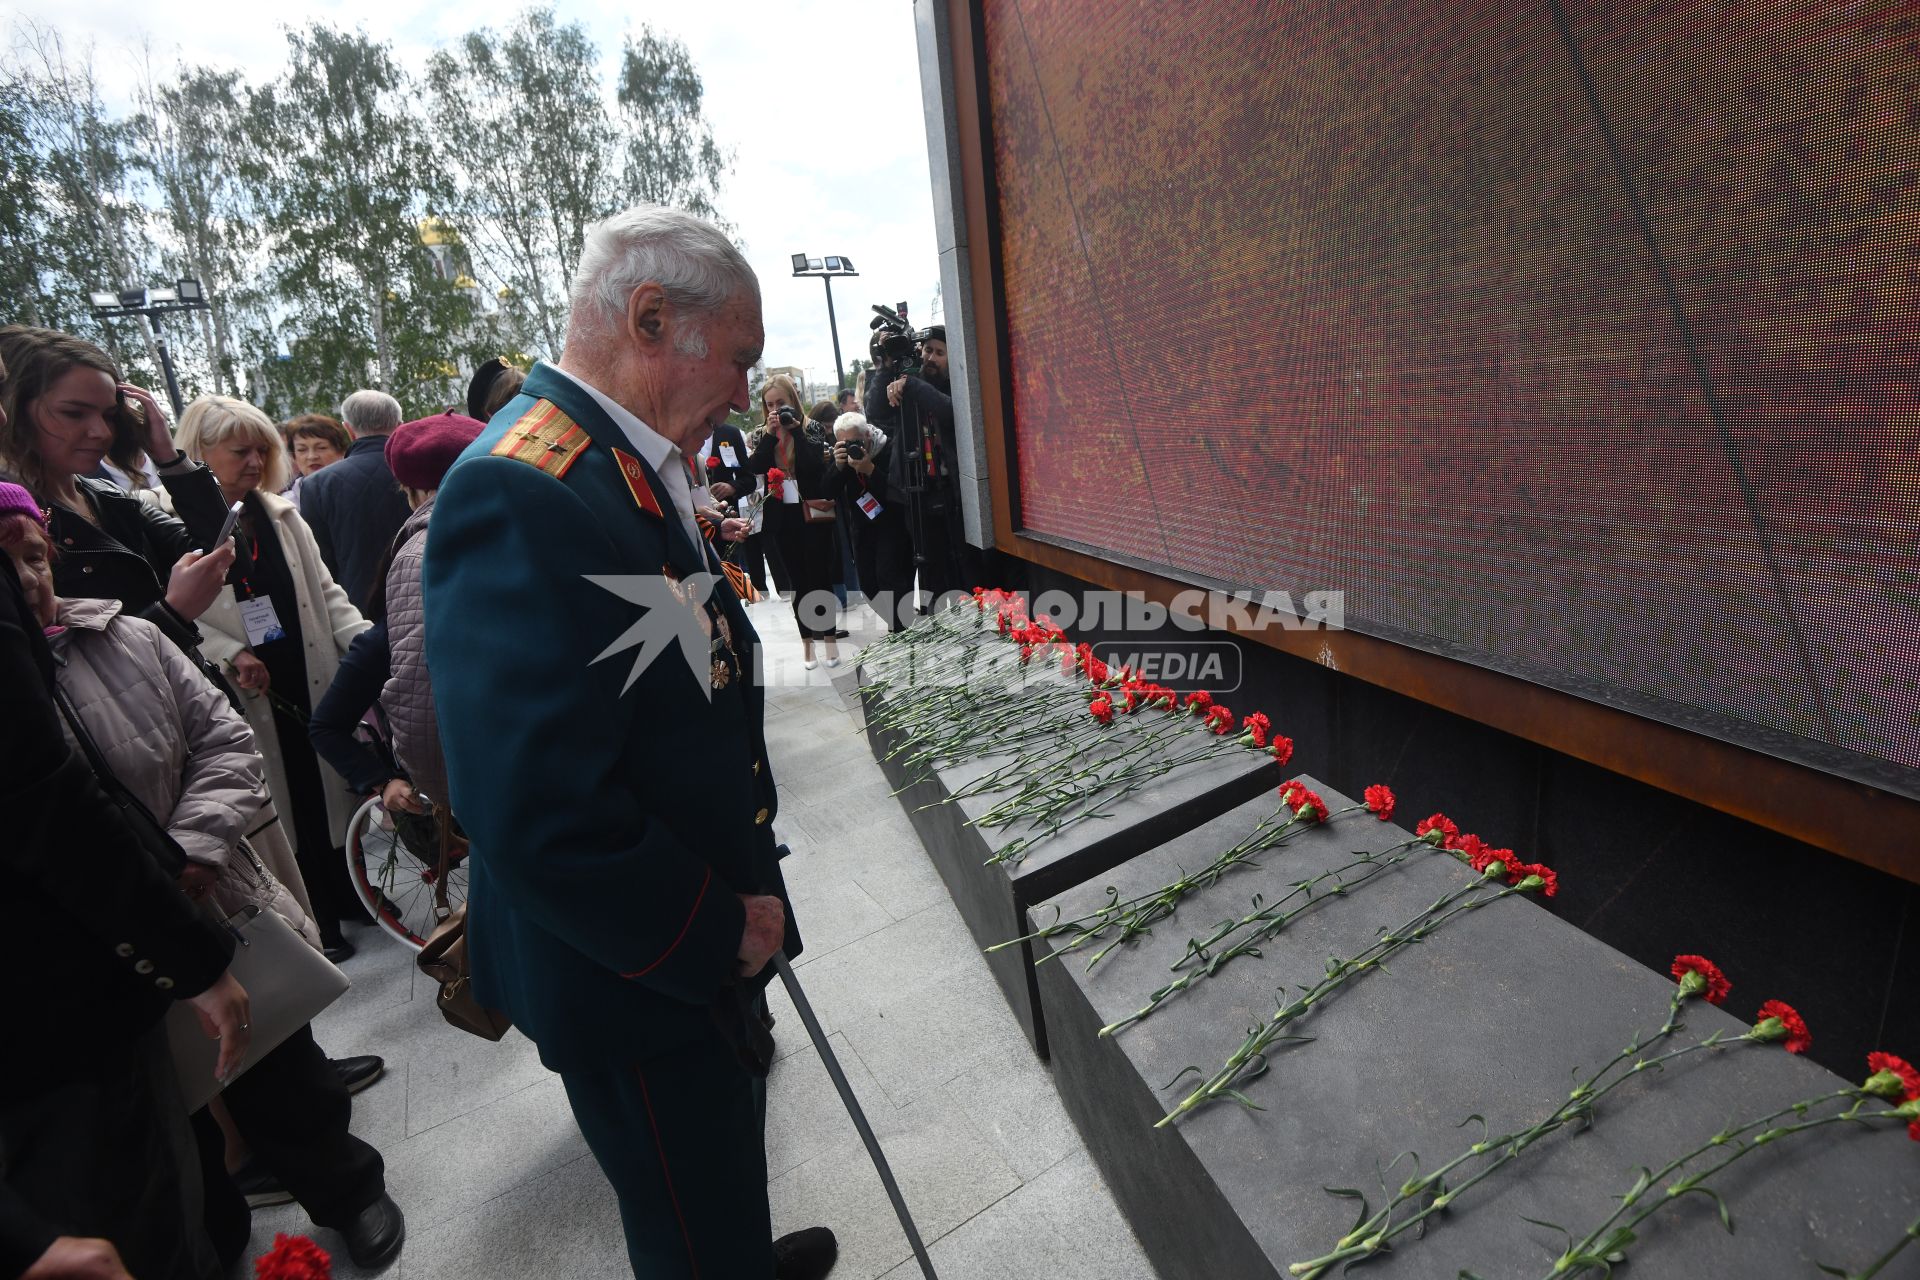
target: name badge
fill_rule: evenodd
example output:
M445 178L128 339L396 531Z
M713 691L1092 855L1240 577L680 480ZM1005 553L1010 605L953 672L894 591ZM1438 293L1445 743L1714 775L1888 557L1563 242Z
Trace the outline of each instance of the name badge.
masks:
M882 504L870 493L863 493L856 500L856 504L869 519L877 518L883 509Z
M721 442L717 447L724 466L730 469L737 469L740 465L735 451L731 443Z
M255 647L284 637L286 633L278 618L272 600L268 597L257 597L239 601L239 609L250 647Z

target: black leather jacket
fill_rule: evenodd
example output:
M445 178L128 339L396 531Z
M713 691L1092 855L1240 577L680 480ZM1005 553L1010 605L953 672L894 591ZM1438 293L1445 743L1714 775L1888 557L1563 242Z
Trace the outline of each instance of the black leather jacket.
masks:
M150 620L185 650L193 650L201 639L196 627L165 604L166 585L174 564L189 550L209 550L225 519L225 505L217 481L202 463L187 471L161 477L180 516L173 516L124 492L108 481L82 478L76 483L98 519L98 526L56 505L49 525L58 554L54 567L55 590L61 597L118 599L129 614Z

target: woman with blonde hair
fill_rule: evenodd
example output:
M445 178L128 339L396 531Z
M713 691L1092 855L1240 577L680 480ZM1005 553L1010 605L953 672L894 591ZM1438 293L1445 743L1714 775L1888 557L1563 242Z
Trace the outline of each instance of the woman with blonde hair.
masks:
M766 422L748 466L768 478L768 499L764 509L767 536L778 547L792 585L794 613L802 640L805 668L815 669L814 642L825 641L827 666L836 668L840 662L834 638L837 601L832 590L836 577L835 508L827 484L831 469L829 445L807 432L795 383L783 374L770 377L760 392Z
M278 429L255 405L227 396L202 396L186 408L175 440L179 450L210 468L228 501L241 501L240 550L226 588L199 621L206 655L229 670L267 767L270 790L291 830L299 868L329 957L340 961L353 952L341 932L341 921L361 914L345 869L343 840L356 801L343 780L314 755L306 724L353 638L369 626L329 573L312 532L292 502L278 495L287 480L288 462Z

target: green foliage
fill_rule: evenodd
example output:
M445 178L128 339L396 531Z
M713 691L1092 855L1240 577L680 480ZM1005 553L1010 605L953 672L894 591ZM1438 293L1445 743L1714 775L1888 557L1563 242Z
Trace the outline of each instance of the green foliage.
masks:
M52 28L19 25L0 71L0 285L8 304L0 319L72 330L106 345L136 379L159 385L153 335L141 319L93 317L88 292L193 278L203 282L212 311L164 321L184 391L244 394L278 415L331 406L359 385L386 388L413 414L459 402L474 363L503 351L556 357L564 339L568 294L586 227L643 199L673 204L711 217L730 162L701 115L703 86L684 44L645 28L628 38L611 85L586 30L533 7L501 30L478 29L434 54L421 81L408 76L385 43L318 23L287 32L287 63L254 78L196 65L144 71L125 119L104 109L92 49L71 51Z

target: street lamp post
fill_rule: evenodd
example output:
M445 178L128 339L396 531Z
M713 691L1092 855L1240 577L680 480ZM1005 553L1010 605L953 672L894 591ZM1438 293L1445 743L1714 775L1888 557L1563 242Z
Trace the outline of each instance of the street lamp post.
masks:
M794 277L814 276L824 279L836 368L836 395L846 384L839 343L831 289L831 279L836 276L858 276L850 259L842 256L828 256L824 258L810 258L804 254L794 254L791 258Z
M176 421L184 413L184 404L171 355L160 322L161 316L211 310L200 281L180 278L172 287L136 288L118 291L97 290L89 294L94 316L104 319L134 315L145 316L152 327L165 378L166 388Z

